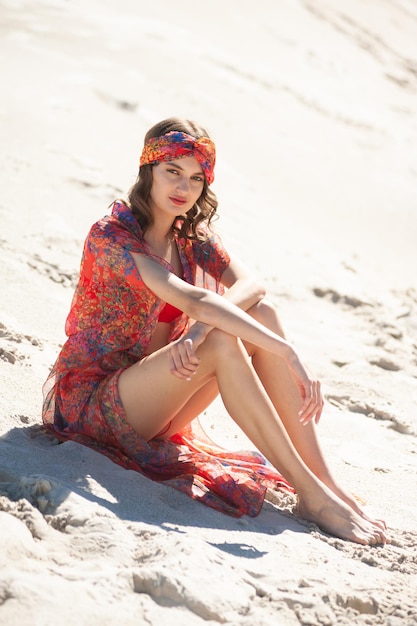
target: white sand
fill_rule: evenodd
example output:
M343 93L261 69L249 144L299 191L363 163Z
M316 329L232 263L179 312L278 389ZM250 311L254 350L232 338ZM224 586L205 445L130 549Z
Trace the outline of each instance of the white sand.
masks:
M239 626L383 624L389 626L417 625L417 462L417 340L417 5L410 0L336 3L325 0L294 2L215 1L201 5L184 1L80 0L4 0L0 6L1 254L0 348L2 385L0 400L0 623L7 625L188 625L224 623ZM331 538L288 514L285 503L266 503L258 518L233 519L189 500L185 495L112 464L108 459L72 442L58 445L40 430L41 385L64 339L63 329L86 231L134 181L143 133L157 120L173 115L193 117L208 127L219 147L215 189L221 202L219 228L227 245L257 271L280 309L288 335L323 381L328 403L320 428L323 446L338 477L390 525L394 542L387 547L367 548ZM246 444L219 401L203 418L213 438L233 448Z

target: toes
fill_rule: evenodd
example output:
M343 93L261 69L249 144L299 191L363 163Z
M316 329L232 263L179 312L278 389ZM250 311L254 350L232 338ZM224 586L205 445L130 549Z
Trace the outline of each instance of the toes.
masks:
M369 533L369 545L374 545L372 546L378 545L384 543L383 535L379 532L376 531L372 529Z
M369 521L380 530L385 531L387 530L387 526L384 520L378 519L375 520L373 519L368 518L368 522Z
M384 528L379 527L379 525L374 522L370 522L365 524L363 522L356 526L356 532L354 532L355 537L354 541L364 544L374 546L379 545L383 545L387 543L390 543L390 539L386 532Z
M373 545L380 544L385 545L383 544L390 543L390 540L386 533L382 532L374 532L373 536L374 540Z

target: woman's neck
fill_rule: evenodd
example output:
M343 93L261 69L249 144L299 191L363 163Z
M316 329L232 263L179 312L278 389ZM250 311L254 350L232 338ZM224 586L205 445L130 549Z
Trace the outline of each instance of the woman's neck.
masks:
M149 246L155 245L158 246L162 246L173 239L172 225L169 225L169 227L157 227L153 224L146 232L144 237Z
M174 238L172 230L172 223L167 229L166 225L163 229L161 226L157 227L154 225L146 231L144 238L152 253L169 261L172 256L171 250Z

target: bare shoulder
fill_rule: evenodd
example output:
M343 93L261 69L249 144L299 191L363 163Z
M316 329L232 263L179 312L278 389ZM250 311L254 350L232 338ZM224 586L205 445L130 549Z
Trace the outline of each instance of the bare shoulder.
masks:
M187 307L187 301L191 298L196 296L197 288L187 283L172 272L169 268L162 265L155 259L144 254L136 253L131 252L132 256L143 281L158 297L182 310L186 311Z

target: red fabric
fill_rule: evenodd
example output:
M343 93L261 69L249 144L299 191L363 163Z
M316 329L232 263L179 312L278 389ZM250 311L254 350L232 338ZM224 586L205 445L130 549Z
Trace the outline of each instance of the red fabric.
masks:
M166 304L160 313L158 317L158 321L161 322L169 323L178 317L183 313L181 310L170 304L166 302Z
M144 146L140 159L140 168L144 165L159 162L165 162L188 156L194 156L200 164L202 168L209 186L214 180L214 169L216 157L215 144L207 137L203 137L198 139L186 133L178 131L172 131L162 136L151 138Z
M43 420L46 427L62 440L70 439L100 451L122 466L142 473L152 479L166 483L215 508L234 515L255 515L259 512L267 486L280 486L294 491L277 471L266 464L262 456L255 452L228 452L218 447L205 436L197 420L184 430L167 440L155 439L149 442L142 439L127 423L118 391L118 378L121 372L144 356L165 303L158 299L144 284L131 255L133 251L151 256L138 224L130 210L121 203L115 203L111 215L94 224L85 242L79 278L66 324L67 339L44 386ZM223 293L220 279L230 260L218 236L210 234L204 243L175 238L183 268L183 279L192 284ZM187 329L189 321L186 315L182 314L171 323L170 341L175 340ZM152 258L169 269L170 265L158 257Z

